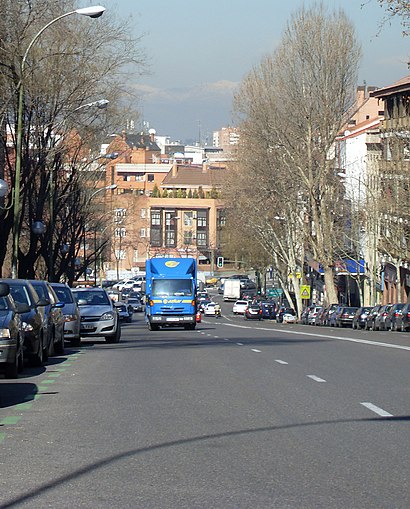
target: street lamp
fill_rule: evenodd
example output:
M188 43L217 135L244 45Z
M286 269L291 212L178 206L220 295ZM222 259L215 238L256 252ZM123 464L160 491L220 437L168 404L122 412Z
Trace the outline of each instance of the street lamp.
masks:
M96 18L101 16L106 9L101 6L92 6L84 8L78 9L61 15L55 18L48 23L39 31L38 31L29 44L22 58L20 66L20 80L17 87L18 95L17 129L16 136L16 151L15 174L13 218L13 233L12 264L12 277L14 280L17 276L17 269L19 245L19 228L21 208L20 201L20 180L22 156L23 111L24 85L24 80L25 66L28 55L32 47L44 31L53 24L66 17L75 14L84 15L92 18Z

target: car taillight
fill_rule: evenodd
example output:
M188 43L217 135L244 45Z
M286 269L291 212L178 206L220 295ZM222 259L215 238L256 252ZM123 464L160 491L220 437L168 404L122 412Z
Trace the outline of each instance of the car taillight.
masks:
M381 315L383 316L387 316L388 314L389 313L385 312Z
M407 314L408 318L410 318L410 310Z

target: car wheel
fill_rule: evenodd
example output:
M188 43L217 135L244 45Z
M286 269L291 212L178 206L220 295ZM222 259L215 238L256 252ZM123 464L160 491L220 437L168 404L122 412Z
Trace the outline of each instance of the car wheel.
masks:
M119 324L117 324L117 328L114 334L110 336L107 337L106 340L107 343L119 343L121 335L121 328Z
M81 344L81 337L79 336L70 340L70 345L74 347L79 347Z
M149 330L152 331L158 331L159 329L159 325L157 324L152 324L152 323L148 321L147 325Z
M8 379L15 379L18 377L19 365L19 356L16 351L16 355L14 361L15 362L7 363L5 365L5 377Z
M43 344L44 346L43 336L41 336L38 351L36 355L32 358L32 365L38 367L43 365L44 359L44 349Z
M54 344L54 350L57 355L64 355L64 334L62 333L61 332L60 339L57 343Z

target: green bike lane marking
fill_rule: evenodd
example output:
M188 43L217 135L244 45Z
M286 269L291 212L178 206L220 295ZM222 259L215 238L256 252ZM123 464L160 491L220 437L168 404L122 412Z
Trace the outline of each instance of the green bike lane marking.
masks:
M70 362L64 361L63 363L64 367L61 366L57 367L53 367L53 372L48 373L46 379L41 381L37 386L37 392L25 396L22 403L13 404L13 409L23 412L22 415L17 415L7 416L0 420L0 426L14 427L23 417L25 412L31 410L34 402L44 396L42 393L46 393L50 387L56 380L59 377L66 371L66 368L71 366L71 360L78 360L78 355L67 359ZM7 432L0 431L0 445L7 439Z

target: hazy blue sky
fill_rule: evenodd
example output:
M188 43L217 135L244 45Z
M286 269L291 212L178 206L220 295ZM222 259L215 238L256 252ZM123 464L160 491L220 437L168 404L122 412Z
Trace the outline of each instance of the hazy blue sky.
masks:
M174 140L198 139L199 135L210 140L213 131L232 124L231 103L234 89L251 68L259 63L262 57L274 50L290 17L303 3L298 0L102 0L101 4L107 7L106 17L113 11L118 17L131 18L136 35L144 35L141 43L151 68L151 75L139 77L132 85L141 95L140 106L144 120L161 135L169 135ZM356 26L363 53L359 74L359 82L380 87L388 85L409 74L407 63L410 59L410 38L402 36L401 27L398 21L384 25L380 32L379 26L385 14L376 0L324 0L324 5L343 9ZM305 0L305 6L313 5L314 1Z

